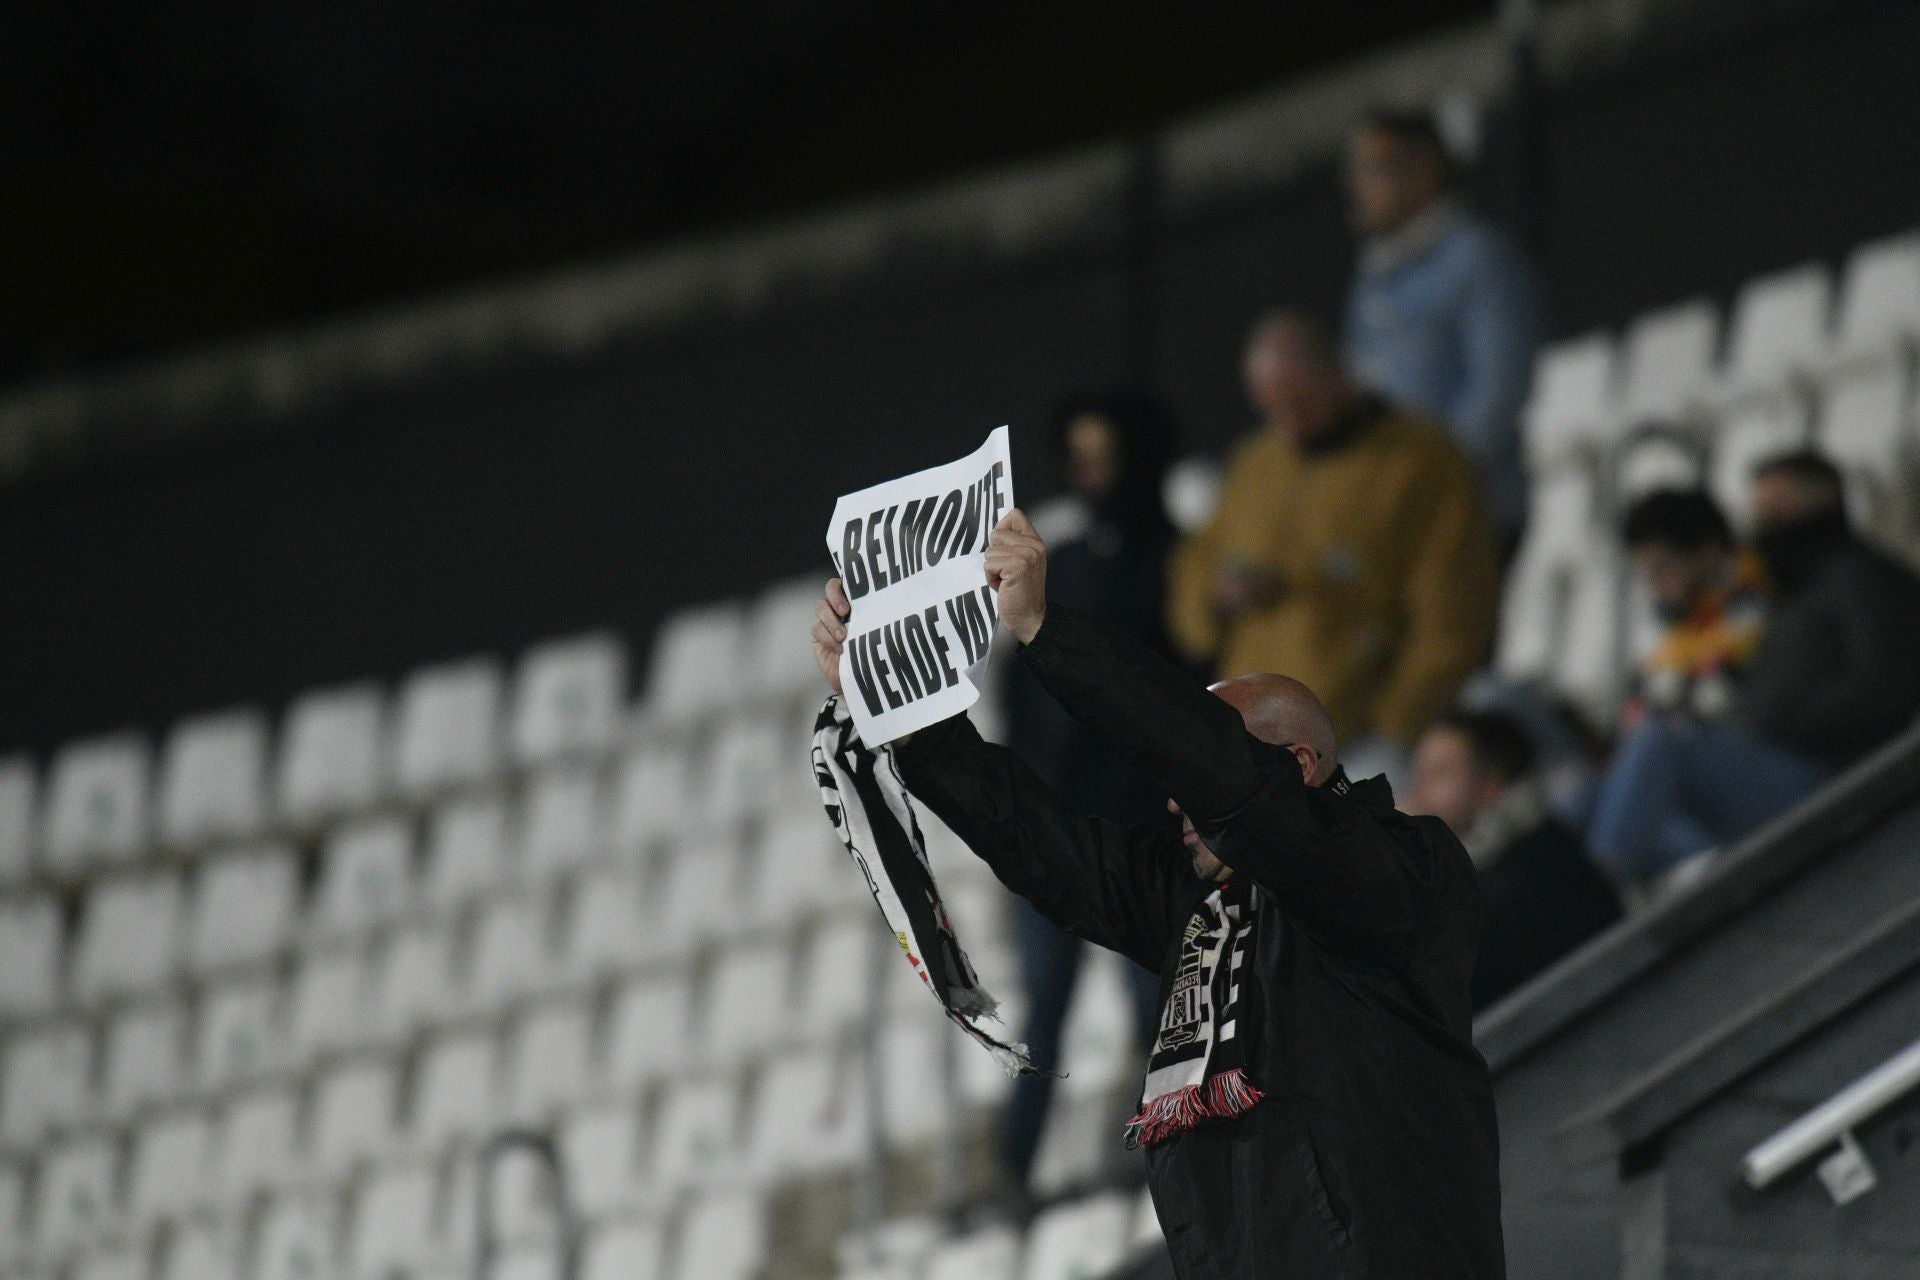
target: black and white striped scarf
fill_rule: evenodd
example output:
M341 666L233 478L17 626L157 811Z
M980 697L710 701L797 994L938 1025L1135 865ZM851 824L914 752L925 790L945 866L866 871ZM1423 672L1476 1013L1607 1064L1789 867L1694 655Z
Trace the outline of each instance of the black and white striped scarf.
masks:
M925 843L890 746L870 750L860 739L839 696L829 697L816 720L811 759L824 806L909 964L956 1024L987 1049L1010 1075L1033 1072L1026 1045L994 1038L977 1024L996 1015L997 1001L982 988L948 918L927 858Z

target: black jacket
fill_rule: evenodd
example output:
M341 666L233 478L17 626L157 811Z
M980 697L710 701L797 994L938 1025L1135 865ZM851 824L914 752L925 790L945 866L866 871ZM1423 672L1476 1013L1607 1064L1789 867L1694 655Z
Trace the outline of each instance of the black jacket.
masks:
M1496 1280L1504 1275L1495 1122L1488 1071L1470 1041L1470 982L1478 924L1477 890L1468 857L1441 821L1396 813L1384 780L1360 781L1344 795L1306 787L1291 756L1248 735L1236 712L1159 657L1084 616L1055 605L1022 660L1075 716L1109 736L1180 803L1219 858L1261 888L1249 988L1240 1014L1254 1026L1249 1076L1266 1097L1243 1116L1190 1129L1147 1150L1152 1194L1178 1274L1188 1280L1359 1280ZM1209 887L1194 877L1184 846L1164 828L1122 826L1069 813L1013 752L985 743L962 717L918 733L896 752L906 784L1010 886L1066 930L1160 971L1165 998L1182 928Z
M1608 880L1589 859L1578 837L1558 820L1549 817L1515 837L1479 871L1484 923L1472 987L1474 1008L1481 1009L1504 996L1622 917L1618 898Z
M1843 525L1801 533L1792 558L1770 557L1767 563L1776 580L1776 598L1762 639L1746 671L1736 716L1756 733L1835 766L1846 765L1911 724L1920 705L1920 581L1908 568L1848 533Z

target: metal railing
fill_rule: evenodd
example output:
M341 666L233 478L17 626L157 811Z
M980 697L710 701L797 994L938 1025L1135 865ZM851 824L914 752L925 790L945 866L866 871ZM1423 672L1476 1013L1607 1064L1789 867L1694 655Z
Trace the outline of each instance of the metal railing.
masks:
M1853 1130L1920 1085L1920 1041L1915 1042L1749 1151L1742 1160L1742 1172L1750 1187L1765 1188L1818 1152L1832 1147L1836 1150L1819 1167L1820 1178L1837 1203L1844 1203L1872 1189L1877 1178L1853 1137Z

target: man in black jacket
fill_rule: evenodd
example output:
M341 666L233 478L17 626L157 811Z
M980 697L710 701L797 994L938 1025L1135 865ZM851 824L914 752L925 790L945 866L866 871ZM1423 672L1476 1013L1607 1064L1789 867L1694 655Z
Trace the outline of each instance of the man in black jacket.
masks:
M1305 688L1278 676L1244 677L1204 692L1170 663L1092 619L1045 601L1045 547L1018 510L996 527L985 560L1003 624L1022 642L1021 659L1073 716L1104 734L1169 792L1184 831L1118 825L1069 813L1015 754L986 742L959 716L896 743L894 756L910 792L937 814L1011 887L1065 929L1160 972L1164 1011L1131 1138L1146 1147L1152 1194L1177 1274L1185 1280L1276 1280L1297 1277L1385 1280L1496 1280L1504 1274L1494 1113L1488 1071L1472 1045L1470 992L1479 910L1471 863L1443 822L1398 814L1384 781L1346 779L1323 711ZM814 630L815 655L831 684L850 606L837 581L829 584Z

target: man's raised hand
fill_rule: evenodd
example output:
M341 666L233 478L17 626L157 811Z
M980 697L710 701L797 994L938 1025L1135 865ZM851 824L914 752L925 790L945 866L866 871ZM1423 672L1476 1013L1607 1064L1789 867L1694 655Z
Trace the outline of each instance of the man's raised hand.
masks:
M992 530L985 554L987 584L997 592L999 619L1021 643L1031 643L1044 620L1046 605L1045 587L1047 547L1023 512L1016 507L1008 511Z
M821 673L835 695L842 692L839 665L840 656L847 634L844 622L850 615L851 606L840 579L836 577L826 583L823 598L816 603L816 619L811 629L813 651Z

